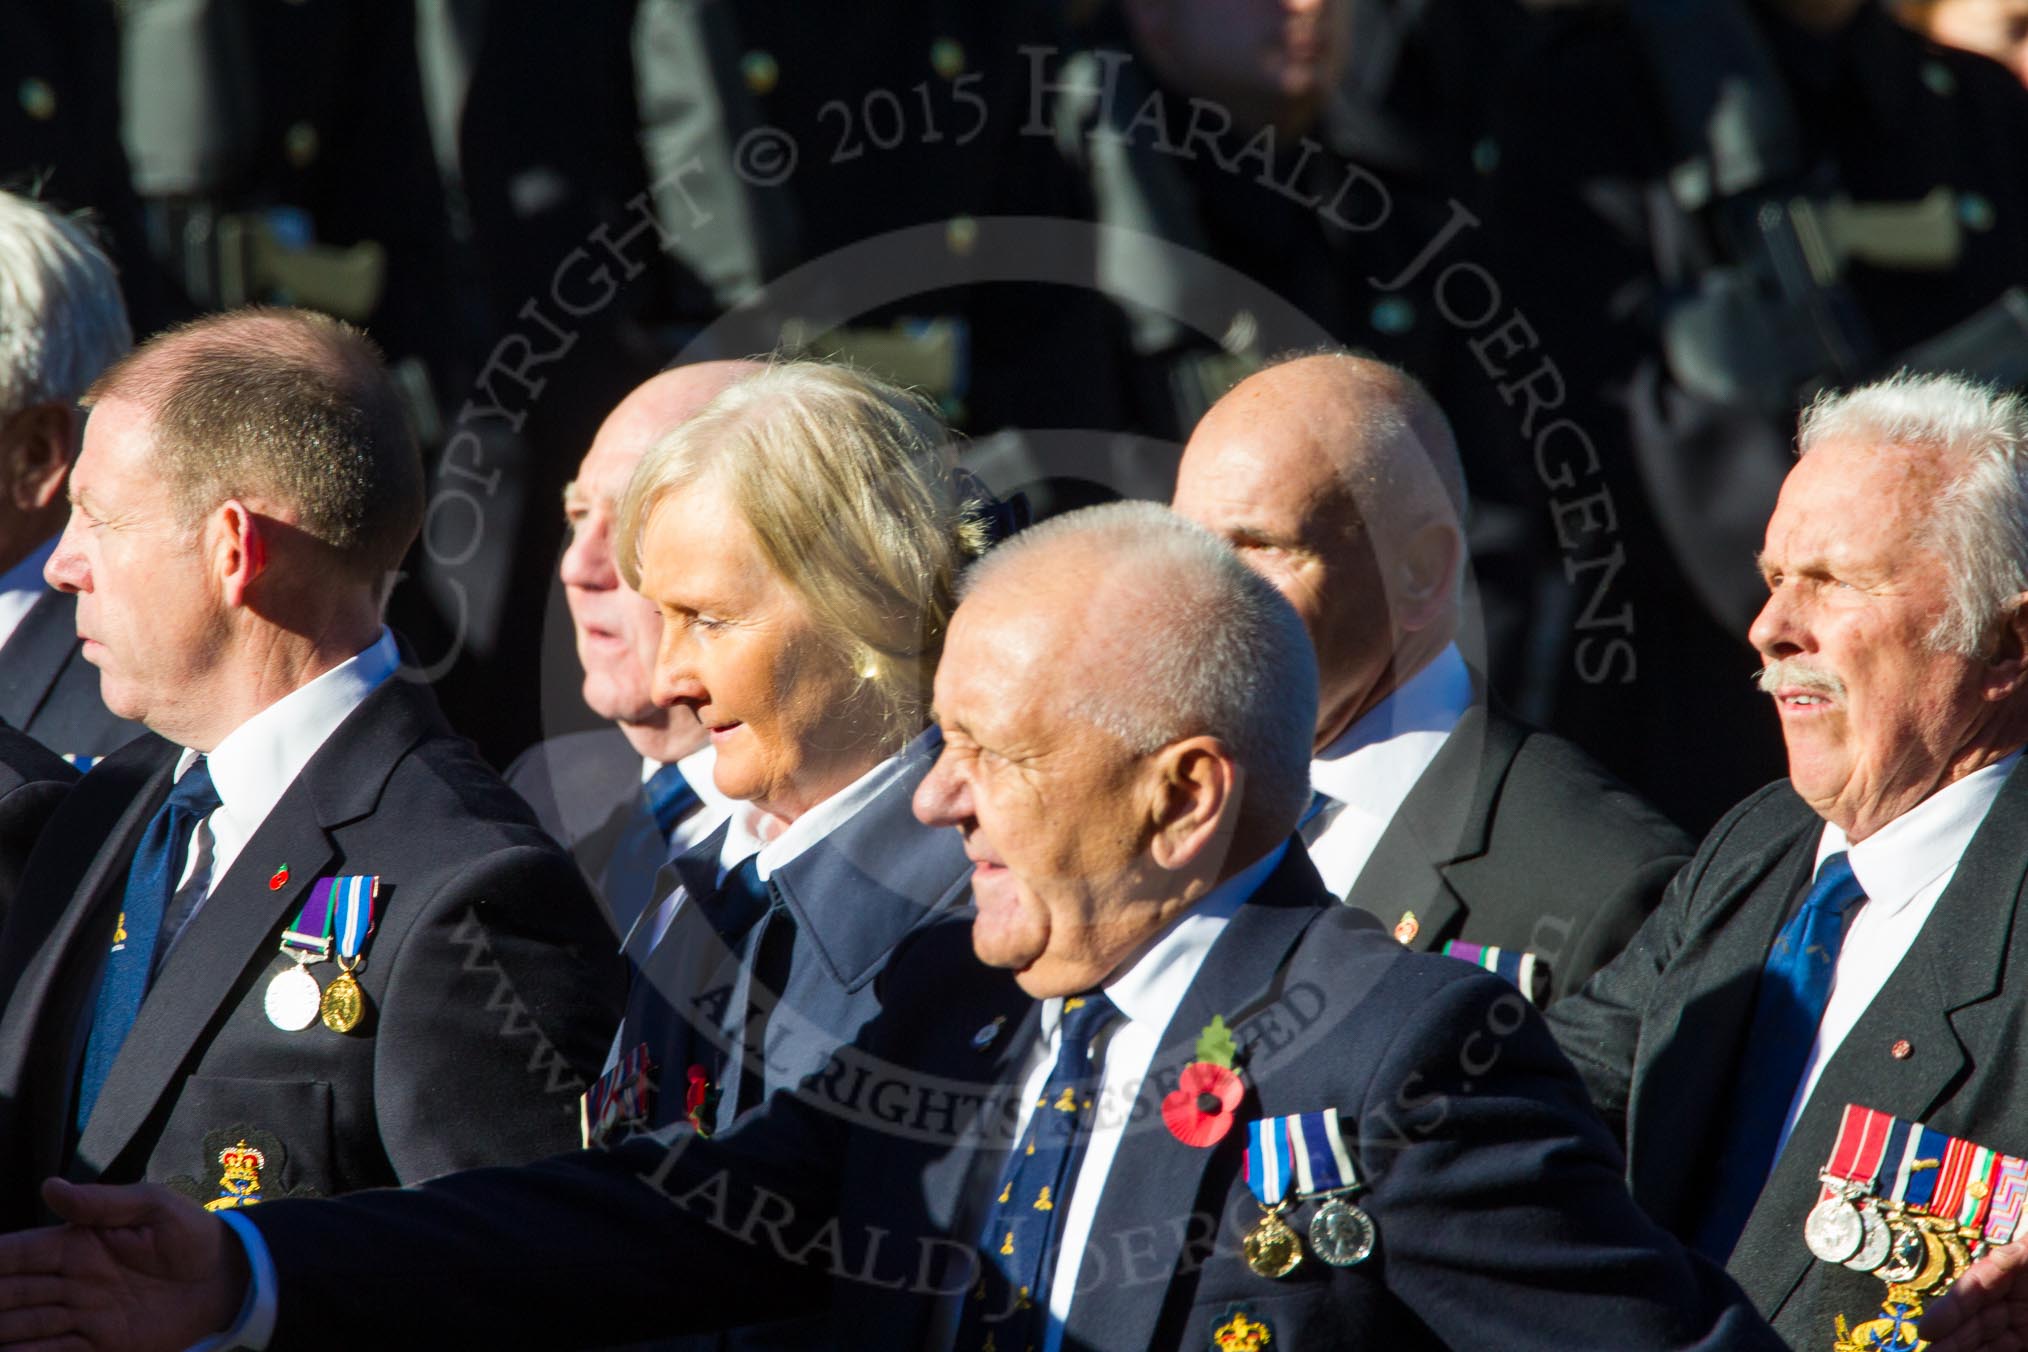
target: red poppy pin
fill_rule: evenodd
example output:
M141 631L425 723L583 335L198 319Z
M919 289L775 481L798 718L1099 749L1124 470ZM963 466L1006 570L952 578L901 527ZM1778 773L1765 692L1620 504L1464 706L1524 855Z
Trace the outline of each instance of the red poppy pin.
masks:
M1236 1047L1222 1016L1215 1016L1197 1040L1196 1059L1182 1071L1179 1088L1163 1098L1162 1118L1177 1140L1194 1147L1208 1147L1217 1143L1231 1130L1244 1090L1239 1076L1232 1067Z
M704 1066L693 1065L688 1068L685 1101L685 1116L701 1137L709 1138L719 1098L719 1087L710 1084Z

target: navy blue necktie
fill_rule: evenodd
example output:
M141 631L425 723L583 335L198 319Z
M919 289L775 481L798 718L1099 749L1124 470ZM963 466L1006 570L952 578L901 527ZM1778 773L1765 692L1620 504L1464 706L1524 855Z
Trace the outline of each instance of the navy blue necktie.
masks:
M1041 1346L1055 1259L1070 1190L1094 1122L1099 1074L1092 1041L1120 1012L1103 993L1065 1000L1057 1060L1035 1105L1025 1137L1010 1156L978 1244L985 1259L984 1274L967 1299L954 1352L1021 1352Z
M1712 1179L1709 1210L1698 1230L1695 1247L1721 1265L1729 1258L1776 1161L1781 1132L1808 1061L1828 1001L1851 907L1865 896L1843 851L1825 858L1800 908L1779 933L1764 963L1757 989L1753 1020L1740 1053L1729 1099L1730 1120Z
M641 797L634 801L597 881L618 934L630 934L644 913L660 896L656 891L657 874L670 860L671 831L678 820L702 801L674 764L664 764L643 783Z
M688 783L676 764L664 764L645 781L644 790L648 808L666 843L677 821L687 812L699 805L700 797Z
M190 839L197 823L221 806L204 757L199 757L175 784L165 802L148 823L131 862L114 943L102 979L78 1085L76 1124L82 1132L110 1069L137 1016L148 987L158 946L174 936L163 934L163 920L186 861Z

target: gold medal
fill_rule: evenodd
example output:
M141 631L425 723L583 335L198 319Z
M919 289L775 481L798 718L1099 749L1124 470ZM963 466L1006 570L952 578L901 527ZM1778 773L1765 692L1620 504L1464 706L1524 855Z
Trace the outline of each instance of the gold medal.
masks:
M1299 1237L1281 1218L1278 1211L1265 1211L1256 1227L1242 1239L1243 1256L1250 1268L1261 1276L1278 1279L1286 1276L1302 1262L1302 1249Z
M341 972L323 991L319 1011L322 1021L327 1028L339 1033L348 1033L358 1026L363 1016L365 1003L363 993L349 970Z

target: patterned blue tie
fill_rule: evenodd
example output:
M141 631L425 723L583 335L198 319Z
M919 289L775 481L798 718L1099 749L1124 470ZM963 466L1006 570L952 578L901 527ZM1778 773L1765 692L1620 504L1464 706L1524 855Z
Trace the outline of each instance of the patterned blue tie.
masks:
M643 786L649 810L666 843L677 821L687 812L699 805L700 798L674 763L664 765L649 777Z
M164 939L163 919L184 866L194 826L221 805L205 760L201 755L175 784L163 805L149 821L130 865L115 942L104 971L79 1080L76 1121L80 1133L88 1120L108 1073L143 1004L159 943Z
M1098 1070L1091 1043L1120 1012L1104 994L1096 992L1064 1001L1059 1053L1033 1111L1023 1142L1011 1153L979 1244L987 1262L980 1281L967 1298L955 1352L1029 1352L1041 1346L1055 1254L1070 1189L1094 1121Z
M1751 1026L1740 1053L1728 1105L1732 1113L1712 1181L1709 1210L1698 1230L1695 1248L1722 1265L1730 1256L1776 1161L1781 1131L1803 1074L1830 995L1836 964L1851 908L1865 896L1843 851L1825 858L1800 908L1778 935L1762 968Z

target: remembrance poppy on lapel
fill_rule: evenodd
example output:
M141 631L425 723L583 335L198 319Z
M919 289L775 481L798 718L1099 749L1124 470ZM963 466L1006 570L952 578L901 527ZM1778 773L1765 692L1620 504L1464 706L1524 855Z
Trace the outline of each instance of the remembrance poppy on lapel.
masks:
M1162 1117L1172 1134L1184 1144L1199 1148L1213 1146L1231 1130L1235 1111L1244 1096L1244 1085L1232 1065L1236 1048L1221 1016L1215 1016L1199 1037L1196 1049L1197 1059L1183 1069L1178 1089L1163 1098Z

